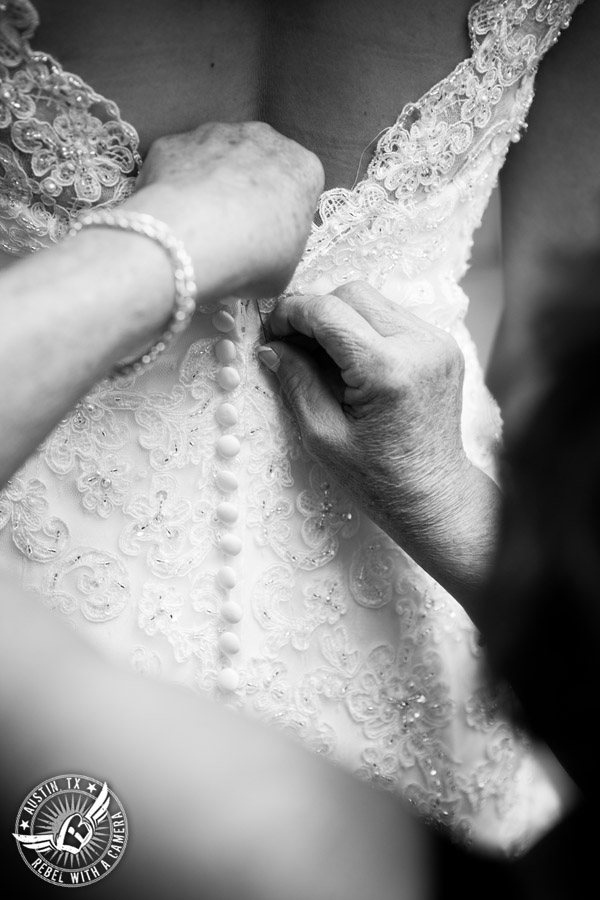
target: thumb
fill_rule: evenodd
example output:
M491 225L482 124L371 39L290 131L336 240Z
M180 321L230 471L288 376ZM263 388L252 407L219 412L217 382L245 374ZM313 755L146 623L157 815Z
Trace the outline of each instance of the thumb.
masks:
M285 342L276 341L258 348L257 354L259 359L277 378L295 414L302 433L305 440L312 437L323 438L342 427L345 422L343 413L325 374L318 365L315 359L307 354L301 347Z

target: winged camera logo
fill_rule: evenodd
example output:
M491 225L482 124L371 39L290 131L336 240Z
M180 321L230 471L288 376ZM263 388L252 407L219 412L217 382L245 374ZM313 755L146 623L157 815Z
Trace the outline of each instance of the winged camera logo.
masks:
M31 791L22 804L16 820L14 836L20 853L30 869L45 881L67 887L78 887L95 882L109 873L121 859L127 842L128 830L125 812L119 800L106 783L91 777L71 774L54 777L43 782Z

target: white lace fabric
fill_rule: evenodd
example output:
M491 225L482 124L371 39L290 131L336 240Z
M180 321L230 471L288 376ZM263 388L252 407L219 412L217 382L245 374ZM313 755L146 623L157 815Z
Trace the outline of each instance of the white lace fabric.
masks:
M37 14L29 2L8 2L0 5L0 211L0 246L8 252L22 254L63 238L73 217L82 209L119 203L132 192L141 159L137 150L138 140L135 130L121 119L116 104L102 97L75 75L68 73L48 54L32 52L28 42L38 24Z
M313 748L364 777L402 793L428 820L447 826L458 837L515 851L529 845L560 813L560 801L526 737L509 724L506 693L488 684L475 630L460 606L365 517L304 453L296 427L272 380L256 361L261 324L254 308L235 303L234 381L223 379L225 333L211 316L198 316L189 332L149 372L114 383L102 382L66 417L0 495L0 546L4 564L19 572L25 585L97 645L143 672L203 691L295 734ZM468 16L473 54L417 102L407 106L379 141L365 177L353 190L334 189L323 194L307 248L289 289L324 293L345 281L360 279L457 338L466 358L462 437L472 461L492 475L501 426L497 408L485 388L475 349L462 321L468 302L458 283L467 268L472 241L511 141L519 138L532 97L537 64L568 22L578 0L482 0ZM22 254L61 239L72 217L89 206L118 204L131 191L140 163L135 128L121 120L117 107L27 43L38 21L28 0L0 3L0 244L11 253ZM237 437L236 453L223 453L222 437Z

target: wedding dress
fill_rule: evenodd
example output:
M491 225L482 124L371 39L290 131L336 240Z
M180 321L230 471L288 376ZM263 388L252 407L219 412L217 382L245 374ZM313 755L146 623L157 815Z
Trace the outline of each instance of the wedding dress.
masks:
M142 375L100 382L57 427L0 495L1 557L44 602L107 653L147 674L203 691L278 726L363 777L402 793L426 819L446 826L458 837L514 850L525 847L560 814L560 800L526 736L507 722L504 692L489 685L475 629L461 607L355 507L351 500L305 455L296 426L271 377L256 360L261 324L257 306L232 300L219 309L200 312L189 331ZM472 6L468 24L473 54L419 100L407 106L381 137L365 177L351 190L334 189L323 194L305 253L289 289L322 294L349 280L364 279L392 300L454 335L466 357L462 435L470 460L492 475L501 426L497 407L486 390L474 347L463 323L468 301L459 284L467 268L472 240L511 142L519 138L532 97L536 67L568 21L579 0L484 0ZM17 256L62 239L70 221L83 207L117 204L131 192L140 163L135 128L122 121L117 107L28 43L38 19L27 0L0 3L0 243Z

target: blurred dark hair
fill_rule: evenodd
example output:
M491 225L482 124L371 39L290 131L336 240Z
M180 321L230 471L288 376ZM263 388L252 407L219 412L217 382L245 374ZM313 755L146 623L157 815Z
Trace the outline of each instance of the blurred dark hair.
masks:
M533 413L519 435L512 435L504 451L505 499L498 556L486 600L486 623L483 629L492 662L514 686L530 726L546 740L578 785L597 788L595 742L591 734L600 681L600 256L579 266L579 278L566 297L546 310L536 332L546 380Z

